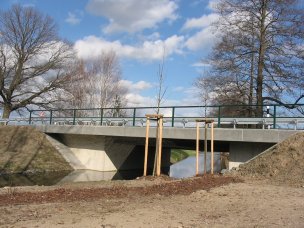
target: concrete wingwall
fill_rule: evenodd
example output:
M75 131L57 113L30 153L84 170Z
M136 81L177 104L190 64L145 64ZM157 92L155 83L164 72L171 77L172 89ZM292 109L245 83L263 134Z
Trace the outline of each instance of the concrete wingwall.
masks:
M128 170L143 169L144 155L144 144L143 146L140 138L138 143L130 142L127 140L120 140L119 138L115 137L96 135L59 134L49 134L50 141L52 142L63 156L71 165L76 170L84 169L88 170L105 171L115 171ZM166 148L163 148L162 163L162 168L163 172L167 172L169 170L170 162L170 149ZM155 146L149 146L148 169L151 170L153 166L153 162L155 153Z
M276 144L274 143L265 143L245 142L230 142L229 145L229 169L236 167L237 167L247 161L258 155L272 146Z

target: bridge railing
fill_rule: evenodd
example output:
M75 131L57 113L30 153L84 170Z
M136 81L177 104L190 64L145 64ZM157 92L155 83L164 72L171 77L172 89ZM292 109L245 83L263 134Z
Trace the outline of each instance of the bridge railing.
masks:
M195 119L204 118L213 119L217 127L226 127L235 128L239 127L270 128L304 129L304 104L298 104L291 109L289 108L293 105L284 105L271 104L262 106L263 111L263 115L257 115L256 112L258 106L240 105L203 106L165 106L159 108L159 112L164 115L164 123L165 127L195 127ZM119 126L144 126L146 121L145 114L156 113L157 107L128 107L126 108L102 108L80 109L74 109L30 110L27 122L29 124L74 125ZM25 119L20 120L16 119L9 119L6 124L20 124L24 123ZM152 122L152 126L157 124Z

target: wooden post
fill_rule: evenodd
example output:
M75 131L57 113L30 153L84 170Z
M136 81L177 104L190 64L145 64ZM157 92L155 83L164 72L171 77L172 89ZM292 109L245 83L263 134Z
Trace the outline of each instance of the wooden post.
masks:
M146 126L146 136L145 153L144 172L144 177L147 173L147 169L148 149L148 143L149 133L150 121L152 117L152 120L156 120L158 123L158 127L156 130L157 134L156 138L156 142L157 152L155 152L156 157L154 161L154 166L156 166L156 168L153 168L153 175L154 177L156 171L156 175L159 176L161 172L161 162L162 142L162 131L163 119L163 115L157 114L146 114L147 121Z
M211 174L215 173L214 172L214 122L211 122Z
M148 153L149 137L149 133L150 121L149 117L147 117L146 124L146 135L145 148L144 163L144 176L148 175L147 174L147 167Z
M197 120L196 125L196 175L200 174L199 173L199 137L200 139L199 132L199 123Z
M204 145L204 176L207 172L207 120L205 120L205 130Z
M158 121L159 121L159 133L158 135L159 139L158 137L159 142L158 147L158 153L157 160L158 158L157 167L157 176L160 176L161 172L161 165L162 149L162 136L163 120L161 116Z
M197 134L196 141L196 175L198 175L199 170L198 172L199 152L199 122L204 122L205 124L205 128L204 147L204 174L208 173L207 172L207 139L208 135L207 134L207 129L208 125L207 124L211 123L211 172L213 175L213 171L214 153L213 155L214 149L214 135L213 131L214 127L214 120L210 120L206 119L202 120L201 119L197 119L196 122L196 136Z

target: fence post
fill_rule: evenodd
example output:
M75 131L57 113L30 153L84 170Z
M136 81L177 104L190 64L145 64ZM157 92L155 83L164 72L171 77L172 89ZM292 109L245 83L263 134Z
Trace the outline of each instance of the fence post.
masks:
M76 109L74 109L73 112L73 125L75 125L76 121Z
M274 109L273 118L273 129L276 129L276 105L274 105Z
M221 106L219 106L218 109L218 128L222 127L221 126Z
M102 127L103 119L103 108L101 108L100 111L100 124Z
M133 126L135 126L136 118L136 108L134 108L133 111Z
M31 125L32 121L32 110L28 111L30 112L29 119L29 125Z
M172 107L172 115L171 126L174 127L174 121L175 117L174 119L175 113L175 107Z
M50 118L49 123L51 126L52 122L52 118L53 112L54 111L50 110Z

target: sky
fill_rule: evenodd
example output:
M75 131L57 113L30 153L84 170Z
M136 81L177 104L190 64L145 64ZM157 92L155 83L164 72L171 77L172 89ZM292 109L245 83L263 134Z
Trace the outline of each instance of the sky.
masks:
M122 74L123 84L130 90L126 96L128 100L128 106L152 106L156 104L156 99L158 79L158 69L164 56L164 86L166 90L162 105L201 105L193 84L195 80L209 67L201 63L201 59L207 57L218 38L210 24L217 20L218 16L214 11L215 0L91 0L0 0L0 10L6 10L16 3L26 7L34 7L41 12L52 17L58 26L60 37L72 42L79 58L93 58L103 52L114 50L119 58Z

